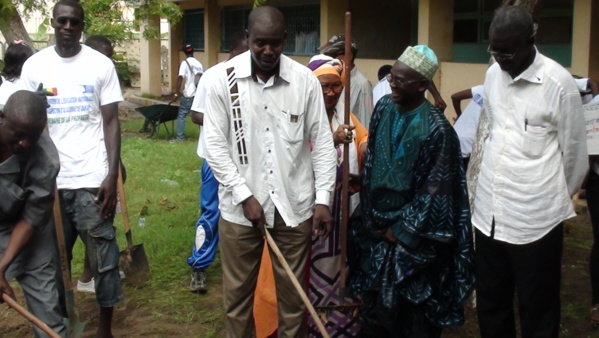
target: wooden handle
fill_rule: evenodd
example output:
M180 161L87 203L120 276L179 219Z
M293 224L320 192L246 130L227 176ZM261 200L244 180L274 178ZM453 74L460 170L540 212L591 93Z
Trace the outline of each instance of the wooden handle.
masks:
M310 302L305 292L286 261L270 234L267 228L265 226L265 232L268 244L271 248L277 257L279 261L283 266L285 270L304 303L308 309L316 324L320 332L324 338L330 338L323 324L317 314L314 308Z
M70 291L73 289L72 286L71 277L66 249L63 226L59 195L58 190L55 189L55 198L53 208L54 215L55 227L57 238L58 252L59 250L64 287L66 291Z
M343 294L346 286L346 280L347 274L346 270L347 250L347 236L349 217L349 167L349 144L345 143L343 150L342 175L341 207L340 250L340 281L339 298L344 305L345 294ZM351 13L346 11L345 18L345 62L346 72L344 118L344 123L350 126L350 109L351 75L351 71L347 68L350 62L351 46L352 37L351 30ZM337 215L332 216L337 217Z
M40 320L40 319L36 317L10 297L6 294L2 294L2 300L8 304L8 305L15 310L25 318L31 322L49 336L53 338L62 338L45 323Z
M122 170L119 164L119 172L117 180L117 188L119 197L119 201L121 206L121 212L123 217L123 221L124 227L127 243L128 248L131 248L133 245L131 229L130 222L126 200L124 188L122 178Z

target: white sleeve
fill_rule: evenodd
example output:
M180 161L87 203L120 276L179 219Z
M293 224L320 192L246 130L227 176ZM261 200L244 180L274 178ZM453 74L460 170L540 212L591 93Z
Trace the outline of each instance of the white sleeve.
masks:
M204 117L205 152L206 158L218 182L226 189L232 191L233 202L234 206L239 204L252 195L246 181L240 174L231 156L231 152L229 143L231 126L229 117L228 100L228 89L224 82L224 78L219 76L207 86L206 95L206 109Z
M204 113L205 112L206 104L206 98L207 82L205 78L207 76L202 76L200 79L191 107L192 111L200 113Z
M335 186L336 174L336 155L332 135L326 114L321 86L315 76L307 81L308 86L306 96L307 103L305 115L305 125L313 147L311 154L315 179L316 204L320 204L329 206L331 202L331 197Z
M589 168L588 163L586 128L582 108L581 96L575 92L567 92L562 94L559 104L558 110L559 114L558 127L558 140L561 151L562 151L564 170L569 195L572 196L577 193Z
M178 75L179 76L181 76L185 78L187 73L187 68L188 70L187 63L184 61L183 60L180 64Z
M106 105L111 103L123 101L122 93L119 82L114 66L111 62L107 68L102 82L102 86L100 89L100 106Z

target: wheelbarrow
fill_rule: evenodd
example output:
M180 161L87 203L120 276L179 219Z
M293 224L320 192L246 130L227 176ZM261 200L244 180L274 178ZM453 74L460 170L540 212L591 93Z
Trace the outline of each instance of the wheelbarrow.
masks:
M177 119L179 107L171 104L175 101L171 101L167 104L158 104L136 108L137 111L142 114L145 118L144 124L140 130L141 133L146 133L148 137L151 137L158 133L161 124L163 125L169 135L172 137L175 130L174 127L174 121ZM169 131L167 124L170 120L171 124L171 130Z

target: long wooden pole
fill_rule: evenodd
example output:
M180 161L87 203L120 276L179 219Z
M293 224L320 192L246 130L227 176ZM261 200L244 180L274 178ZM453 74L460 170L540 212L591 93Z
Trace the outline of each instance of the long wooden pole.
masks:
M345 297L345 292L347 273L347 236L349 216L349 144L345 143L343 149L342 175L341 210L340 248L341 249L340 264L340 286L339 295L343 305ZM344 56L345 66L345 87L344 124L350 125L351 83L351 70L350 66L352 61L351 42L352 44L351 25L351 13L346 11L345 18L345 52Z
M282 254L274 241L267 228L265 228L265 232L267 241L270 247L275 254L278 260L282 265L289 277L296 290L299 294L302 300L306 306L323 338L330 338L322 322L316 312L305 292Z
M25 318L36 326L50 337L53 338L62 338L45 323L31 313L6 294L2 294L2 300L8 304L12 308L15 310Z

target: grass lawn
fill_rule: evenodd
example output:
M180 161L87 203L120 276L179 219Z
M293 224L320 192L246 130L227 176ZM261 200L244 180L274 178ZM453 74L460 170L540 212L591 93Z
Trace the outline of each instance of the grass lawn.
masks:
M136 289L124 284L125 302L118 306L114 315L114 334L118 337L224 337L224 313L222 303L221 269L218 257L208 272L209 292L205 295L191 294L188 290L191 270L186 263L195 235L195 226L199 213L198 196L201 161L195 153L197 143L198 129L189 120L186 126L187 142L169 143L164 127L155 138L149 139L138 133L144 120L132 119L123 121L122 157L128 173L126 185L127 201L132 227L134 244L143 243L150 262L152 273L151 281L144 288ZM564 246L562 300L562 337L599 337L599 332L588 324L590 289L588 271L588 257L592 236L588 217L584 214L568 223ZM1 310L0 315L0 337L15 337L32 336L31 327L12 310ZM82 319L87 322L84 337L93 337L98 314L94 295L76 292L76 306ZM445 331L444 337L479 337L475 313L470 306L467 310L467 322L463 327ZM82 271L83 248L79 241L74 253L73 278L76 282ZM119 214L115 223L118 229L119 247L126 247L121 218ZM145 227L138 227L138 212L147 207ZM21 291L12 283L20 296ZM23 297L18 300L23 304Z

